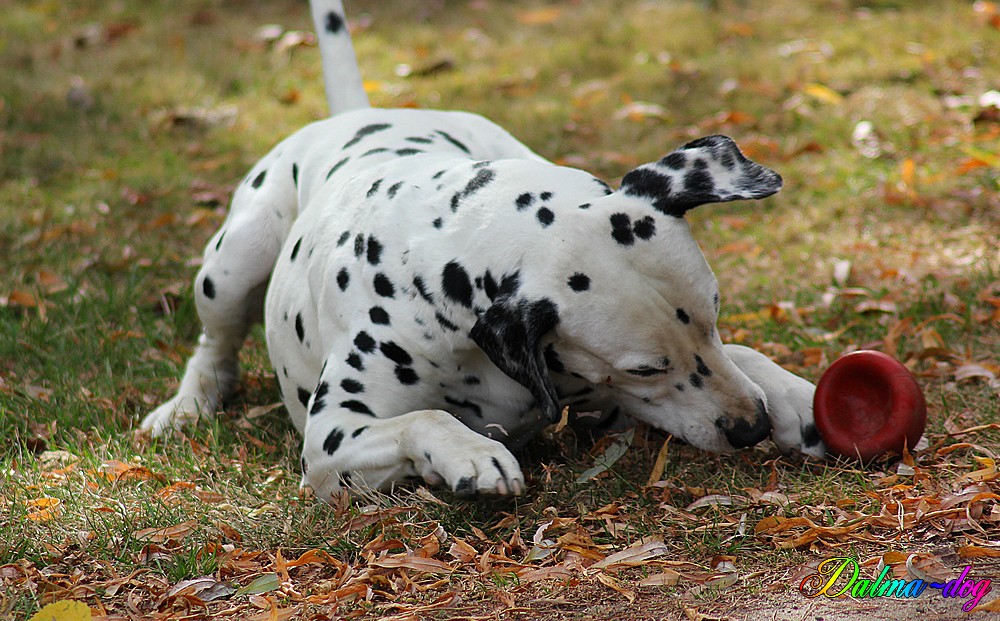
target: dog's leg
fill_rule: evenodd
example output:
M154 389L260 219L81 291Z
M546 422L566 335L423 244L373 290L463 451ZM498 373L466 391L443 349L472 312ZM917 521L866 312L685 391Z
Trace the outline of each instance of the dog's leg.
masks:
M236 191L228 218L206 247L202 266L194 281L196 307L203 327L199 342L187 365L176 395L145 417L140 426L157 435L213 414L220 404L233 390L239 378L238 354L251 327L262 319L264 295L269 277L284 239L297 211L294 174L289 163L272 154L260 162Z
M332 116L348 110L370 107L347 26L343 5L340 0L309 0L318 41L324 78L324 83L330 111Z
M797 451L820 459L825 455L825 449L814 423L813 414L813 396L816 388L812 383L782 368L765 355L750 348L732 344L725 344L724 349L727 356L755 383L766 393L768 412L772 426L772 439L782 451Z
M377 418L363 400L365 388L358 381L340 377L331 370L336 363L331 358L309 402L302 456L303 485L312 487L319 498L328 502L337 496L343 487L358 490L367 488L385 490L409 477L420 476L430 484L445 484L458 494L492 493L501 494L520 494L524 488L524 478L516 459L504 445L497 441L478 434L447 412L440 410L419 410L385 418ZM372 386L380 401L393 402L390 388L383 384Z

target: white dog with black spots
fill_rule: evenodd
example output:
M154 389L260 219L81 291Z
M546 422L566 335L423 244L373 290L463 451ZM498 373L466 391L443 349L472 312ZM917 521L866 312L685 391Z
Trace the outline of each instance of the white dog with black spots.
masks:
M767 197L781 189L780 175L745 158L729 137L702 137L626 174L617 191L587 172L551 164L484 117L462 112L369 108L339 2L312 2L333 116L297 131L260 160L236 191L228 218L208 244L195 283L196 304L204 330L175 396L146 417L141 426L159 435L214 412L238 382L238 353L252 324L264 320L268 348L286 408L303 439L301 480L327 501L344 489L385 488L415 476L461 493L520 494L526 484L512 451L557 419L565 406L576 412L601 411L609 420L627 414L710 452L729 452L771 437L781 449L822 457L824 449L812 420L813 386L748 348L723 344L716 329L720 300L717 281L692 235L684 213L701 204Z

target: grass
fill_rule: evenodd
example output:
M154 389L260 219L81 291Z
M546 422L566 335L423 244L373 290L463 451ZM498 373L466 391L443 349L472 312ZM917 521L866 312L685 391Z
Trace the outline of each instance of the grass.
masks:
M47 602L73 597L122 615L130 592L144 613L216 612L242 605L247 616L273 606L307 619L329 614L453 616L559 618L610 616L681 618L687 609L740 618L767 606L775 583L817 559L847 550L865 560L900 550L956 562L939 551L994 545L1000 537L996 478L968 479L997 455L998 430L961 431L1000 420L997 386L984 379L955 379L961 366L974 362L999 375L1000 221L997 114L975 103L1000 77L987 52L1000 46L989 3L934 2L594 2L568 6L525 1L513 3L350 3L357 50L375 105L469 109L491 117L543 155L612 180L699 134L728 133L754 157L782 172L786 189L764 203L707 207L691 213L692 226L723 286L723 338L757 347L812 381L841 353L860 346L887 349L913 368L928 395L930 448L919 454L915 476L899 475L894 459L864 470L842 462L802 463L764 447L722 458L671 443L659 484L645 485L665 437L641 428L627 454L596 482L575 484L604 445L572 432L546 436L522 456L532 487L522 499L465 501L435 490L439 503L412 491L334 510L298 496L297 437L281 412L253 409L278 400L259 330L245 351L243 388L224 415L178 439L155 442L132 433L136 421L170 393L198 332L189 283L203 244L221 221L230 189L275 141L326 112L315 48L280 51L254 37L267 22L305 31L311 23L301 2L15 3L0 16L0 237L7 267L0 276L0 462L0 615L26 619ZM502 559L524 560L545 523L558 549L540 568L617 551L649 536L661 536L673 560L694 562L677 586L637 589L637 605L590 576L526 583ZM162 599L173 585L206 574L242 587L298 555L316 548L368 575L371 600L332 608L298 598L329 592L343 568L331 562L301 566L281 590L221 599L200 607L191 599ZM822 528L865 519L862 540L826 534L796 549L781 546L809 529L755 533L757 523L773 517L807 517ZM372 568L379 556L431 548L438 526L449 536L431 556L459 568L450 576ZM967 505L971 521L917 521L915 505L939 506L974 483L988 496ZM687 591L706 581L715 555L733 556L743 580L716 597ZM653 563L616 574L626 585L670 567ZM902 529L877 519L894 506L916 520ZM864 156L851 139L862 120L874 127ZM473 546L476 564L460 562L448 548L460 540ZM464 601L441 610L418 608L459 590ZM987 558L975 557L978 575L999 574ZM686 508L715 493L734 502ZM837 261L851 262L847 280L834 278ZM788 504L769 501L764 492L780 492Z

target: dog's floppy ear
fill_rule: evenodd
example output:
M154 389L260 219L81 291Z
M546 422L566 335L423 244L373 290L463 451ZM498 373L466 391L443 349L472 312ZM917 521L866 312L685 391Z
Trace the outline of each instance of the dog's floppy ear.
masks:
M681 217L689 210L702 204L747 199L760 199L776 193L782 186L782 180L778 173L755 163L745 157L731 138L724 136L709 136L690 142L657 162L641 166L625 175L619 190L628 196L648 199L657 210L667 215Z
M510 377L530 390L538 406L552 422L559 421L560 414L556 390L549 376L540 342L543 336L559 322L557 306L548 299L530 301L509 296L499 298L479 318L470 333L470 337L487 355L494 364Z

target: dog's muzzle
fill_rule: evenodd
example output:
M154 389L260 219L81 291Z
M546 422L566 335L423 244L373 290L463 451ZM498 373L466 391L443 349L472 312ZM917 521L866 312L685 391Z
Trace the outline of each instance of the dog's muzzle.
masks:
M727 440L733 448L743 448L752 446L769 437L772 429L770 420L763 400L757 398L756 405L756 418L752 424L743 418L734 420L724 418L716 419L716 426L721 429Z

